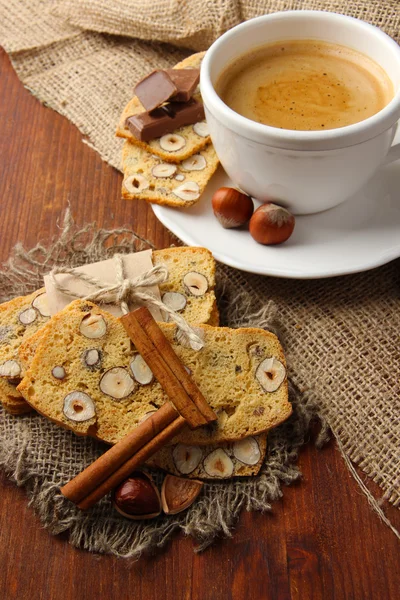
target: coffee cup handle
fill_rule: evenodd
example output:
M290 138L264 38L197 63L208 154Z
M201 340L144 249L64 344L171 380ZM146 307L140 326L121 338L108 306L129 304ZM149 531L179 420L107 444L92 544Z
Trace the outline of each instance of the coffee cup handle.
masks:
M387 165L395 161L400 159L400 143L399 143L392 145L389 151L384 160L383 165ZM397 122L394 129L393 138L395 137L396 132L398 128L398 124Z

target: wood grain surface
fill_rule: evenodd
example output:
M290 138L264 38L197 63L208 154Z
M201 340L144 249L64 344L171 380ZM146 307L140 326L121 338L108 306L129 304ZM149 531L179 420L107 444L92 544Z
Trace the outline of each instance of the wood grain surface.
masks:
M193 553L193 540L178 536L155 556L134 561L90 554L70 547L67 536L53 537L44 529L28 504L24 493L0 474L0 598L4 600L74 600L78 599L159 600L315 600L397 600L400 596L399 541L370 509L367 501L348 472L334 442L321 451L315 450L312 441L304 447L300 459L303 481L283 490L283 498L274 504L269 514L243 513L231 538L221 540L203 554ZM146 204L120 200L121 175L102 161L97 154L82 142L82 135L66 119L40 104L19 82L5 54L0 52L1 97L0 110L0 188L1 208L0 231L0 261L6 260L12 247L20 240L29 248L39 240L46 241L57 232L57 223L68 202L78 226L93 221L103 227L129 226L161 248L169 245L171 237ZM400 515L398 509L384 505L386 513L396 527L400 529ZM369 487L379 496L380 490L368 482Z

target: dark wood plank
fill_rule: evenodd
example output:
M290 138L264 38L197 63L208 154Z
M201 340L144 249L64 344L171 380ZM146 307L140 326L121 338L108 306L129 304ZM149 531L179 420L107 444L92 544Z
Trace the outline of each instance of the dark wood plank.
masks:
M368 600L374 598L396 600L400 586L398 540L370 509L366 500L349 474L335 445L331 444L320 452L309 443L301 454L300 464L304 477L297 485L284 489L283 498L274 504L272 512L264 515L243 513L232 538L221 540L203 554L194 554L192 540L179 536L155 557L132 561L78 551L68 544L67 536L52 537L44 530L27 502L24 492L2 477L0 484L0 562L2 569L0 580L0 599L70 600L78 598L109 598L145 600L314 600ZM18 239L29 246L40 240L46 241L57 232L57 221L69 201L77 224L95 221L101 227L129 226L161 247L167 246L172 238L154 216L150 208L139 203L120 201L121 175L107 165L83 143L81 135L66 119L44 107L22 87L3 52L0 56L2 99L0 106L0 194L2 207L0 229L0 259L4 261ZM392 507L384 506L387 514L399 529L400 523L399 512ZM370 487L379 495L377 486Z

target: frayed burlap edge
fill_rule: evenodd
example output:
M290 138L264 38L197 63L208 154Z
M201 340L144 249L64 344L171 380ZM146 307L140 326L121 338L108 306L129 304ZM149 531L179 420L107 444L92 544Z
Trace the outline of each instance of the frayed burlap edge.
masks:
M63 430L36 413L15 418L0 410L0 466L16 484L25 488L30 504L35 510L44 526L53 534L68 532L70 544L82 549L124 557L136 558L164 546L175 532L181 531L197 540L197 551L204 550L219 536L231 536L241 510L270 511L272 502L282 496L281 484L288 485L302 477L296 465L299 450L308 437L310 424L317 413L317 407L310 399L306 399L290 385L290 399L293 405L293 414L288 421L269 433L267 458L258 477L205 483L204 492L198 500L187 512L173 516L163 516L148 522L128 522L113 511L109 499L105 498L89 512L82 513L59 493L59 486L67 481L104 451L105 446L89 438L79 438L69 431ZM110 231L98 230L92 224L80 230L75 230L68 210L59 238L47 248L41 244L27 252L19 243L0 273L1 301L30 292L42 285L42 275L56 265L75 266L109 257L115 252L125 253L150 247L150 243L126 229ZM237 326L250 324L268 328L278 333L275 308L272 303L256 304L236 275L233 285L230 269L219 267L219 288L218 293L223 324ZM327 426L325 422L316 443L321 444L327 437ZM157 472L156 480L159 485L163 476Z

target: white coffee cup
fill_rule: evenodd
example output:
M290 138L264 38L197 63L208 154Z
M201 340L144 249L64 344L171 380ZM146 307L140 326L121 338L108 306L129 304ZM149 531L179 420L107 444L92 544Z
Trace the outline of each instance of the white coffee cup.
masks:
M201 66L201 91L212 141L221 163L233 182L245 192L260 201L277 200L296 214L316 213L338 205L359 190L382 164L400 158L400 145L391 147L400 113L400 48L392 39L377 28L357 19L328 12L312 11L287 11L262 16L238 25L221 36L207 51ZM378 113L360 122L340 128L323 131L297 131L280 129L261 124L240 115L228 107L216 93L214 86L223 70L236 58L262 45L290 39L316 39L348 46L368 56L381 66L392 81L395 92L394 98Z

